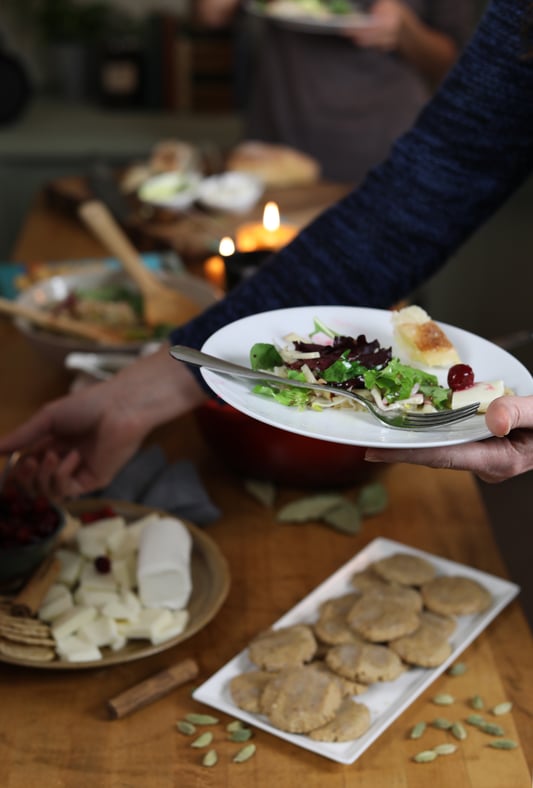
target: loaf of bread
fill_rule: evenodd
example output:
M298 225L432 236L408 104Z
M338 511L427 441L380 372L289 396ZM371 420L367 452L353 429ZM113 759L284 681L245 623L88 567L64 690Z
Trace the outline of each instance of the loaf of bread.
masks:
M431 319L425 310L418 306L411 305L392 313L393 333L397 350L400 355L404 356L405 360L432 367L448 367L460 362L460 357L455 347L437 323Z
M320 177L320 165L315 159L287 146L263 143L258 141L249 140L241 143L230 151L226 163L226 169L230 171L242 171L254 174L258 177L268 186L287 186L307 184L316 182Z

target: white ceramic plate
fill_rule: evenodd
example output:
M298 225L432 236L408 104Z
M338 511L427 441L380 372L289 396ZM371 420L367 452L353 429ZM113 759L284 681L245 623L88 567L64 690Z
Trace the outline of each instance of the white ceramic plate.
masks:
M279 4L273 1L266 6L258 2L249 2L246 7L247 11L254 16L269 19L286 28L299 32L307 33L332 34L345 30L372 26L371 16L355 9L353 13L345 14L331 14L322 16L316 15L299 8L297 0L289 4L280 0Z
M281 405L270 399L252 393L254 381L227 377L207 370L201 370L206 382L221 399L246 414L266 423L295 433L338 443L365 446L399 448L432 447L458 444L491 437L482 414L465 421L445 428L418 432L389 428L381 424L369 413L350 410L301 411ZM392 346L392 327L390 310L335 306L313 306L292 308L260 313L234 322L219 330L208 339L203 348L206 352L249 367L249 355L252 345L257 342L285 344L283 337L294 331L306 337L313 329L315 316L338 333L351 336L365 334L368 340L378 339L384 346ZM533 394L533 378L527 369L512 355L487 340L466 331L441 323L442 327L456 347L463 362L471 365L477 381L503 379L506 386L520 395ZM445 386L447 370L425 369L438 377Z
M266 717L245 712L233 703L228 689L230 680L239 673L255 669L244 650L217 672L194 692L194 698L290 742L324 757L346 764L353 763L390 725L461 653L488 625L505 606L516 596L520 589L514 584L470 567L441 558L388 539L377 538L319 586L272 626L276 628L315 621L320 604L327 599L345 594L353 590L349 579L355 572L364 569L369 563L400 551L426 558L436 566L439 574L459 574L480 582L493 596L493 605L483 613L458 617L458 627L450 639L453 650L448 659L436 669L412 668L393 681L374 684L356 700L368 705L371 715L371 727L360 739L342 743L327 743L315 741L306 736L287 733L270 725Z

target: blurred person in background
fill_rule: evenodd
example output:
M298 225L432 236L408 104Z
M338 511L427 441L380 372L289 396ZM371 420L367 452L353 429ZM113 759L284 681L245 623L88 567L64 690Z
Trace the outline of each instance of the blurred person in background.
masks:
M327 34L295 31L267 18L259 20L243 12L240 0L194 0L198 22L211 27L226 26L237 20L241 50L252 50L244 132L247 139L290 146L316 159L325 179L354 184L360 182L368 170L386 157L393 141L411 125L419 111L453 64L474 26L475 14L473 0L376 0L368 8L369 25ZM249 64L242 62L239 68L246 71Z

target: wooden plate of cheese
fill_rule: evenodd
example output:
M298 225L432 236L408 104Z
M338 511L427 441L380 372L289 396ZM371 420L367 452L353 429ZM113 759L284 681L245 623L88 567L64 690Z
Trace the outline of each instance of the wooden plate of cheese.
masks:
M192 539L190 566L192 589L185 610L184 618L186 622L183 628L175 627L175 634L165 637L155 621L157 638L147 635L125 636L123 645L104 645L96 649L95 658L91 658L91 648L87 649L87 659L74 660L60 656L52 644L54 639L53 630L57 617L39 624L35 619L19 619L22 630L20 643L0 654L0 661L34 668L75 670L107 666L137 660L166 650L191 637L208 624L217 613L229 592L230 578L227 562L218 547L206 533L189 522L180 519L180 523L186 528ZM107 507L126 522L126 530L150 515L165 517L171 516L166 512L131 503L94 498L72 502L66 507L70 515L75 519L87 514L98 512ZM39 658L39 649L32 648L32 636L37 626L48 625L48 646L55 654L46 658ZM73 554L79 551L79 541L75 538L70 544L62 545L61 549ZM65 586L74 597L80 585L78 581L71 581ZM25 650L24 635L24 620L26 624L28 637ZM86 567L93 562L86 555L83 559ZM129 591L136 597L135 579ZM101 578L112 580L110 574L104 573ZM101 619L102 609L99 609L97 618ZM122 624L118 622L121 633L127 629L121 629ZM169 611L164 611L163 616L169 616ZM167 633L172 631L171 621ZM111 550L111 562L115 560Z

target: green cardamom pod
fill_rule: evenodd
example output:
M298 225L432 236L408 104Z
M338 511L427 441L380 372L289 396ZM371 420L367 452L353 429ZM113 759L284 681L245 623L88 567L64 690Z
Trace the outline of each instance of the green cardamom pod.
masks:
M458 676L462 675L467 671L467 667L465 663L459 662L453 665L448 669L447 674L451 676Z
M218 761L218 755L215 749L210 749L204 756L202 760L202 765L207 767L211 767L215 765Z
M453 696L449 694L444 693L440 693L433 697L432 701L437 705L449 705L453 704L455 700Z
M497 739L489 743L489 746L493 748L508 750L515 749L519 746L514 740L506 739Z
M243 722L240 720L233 720L233 721L227 724L226 729L228 732L232 732L243 728L244 726Z
M494 723L484 722L483 724L479 725L479 729L485 733L495 736L503 736L505 732L502 727Z
M418 763L427 763L435 760L438 756L437 752L433 750L426 750L420 752L413 757L413 760Z
M485 720L481 715L475 714L471 714L466 718L466 722L471 725L478 727L481 725L485 724Z
M185 720L194 724L195 725L211 725L216 724L220 721L215 717L207 714L189 713L185 716Z
M248 741L252 737L253 733L251 729L247 728L242 728L230 732L229 738L231 741L240 742Z
M256 745L252 743L247 745L243 748L237 752L233 759L234 763L242 763L248 760L255 754L256 750Z
M510 702L503 702L493 707L492 713L497 716L505 714L511 711L513 704Z
M418 723L411 729L410 736L411 739L419 739L422 735L426 729L426 723L422 721Z
M185 720L179 720L176 724L178 730L182 733L186 735L193 735L197 731L196 727L192 723Z
M431 725L436 728L440 730L449 730L452 726L453 723L445 718L439 717L432 721Z
M443 743L434 747L433 750L439 755L448 755L453 753L457 750L457 746L451 743Z
M484 702L480 695L476 695L471 698L470 703L471 707L476 710L480 710L484 709Z
M451 727L451 732L454 737L459 740L463 740L467 738L467 733L463 725L459 722L455 722Z
M209 731L205 732L192 742L190 746L194 748L202 748L207 746L212 743L213 737L213 733Z

